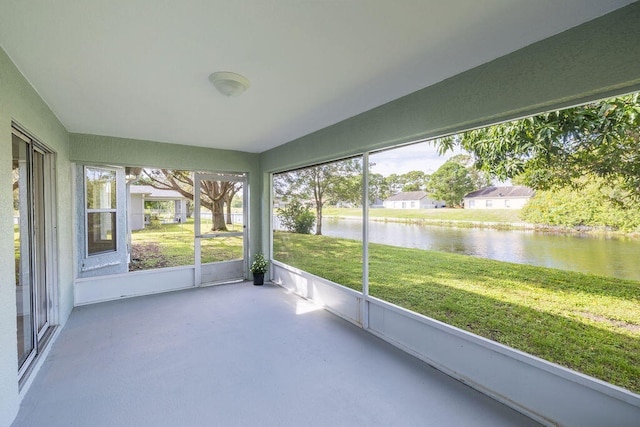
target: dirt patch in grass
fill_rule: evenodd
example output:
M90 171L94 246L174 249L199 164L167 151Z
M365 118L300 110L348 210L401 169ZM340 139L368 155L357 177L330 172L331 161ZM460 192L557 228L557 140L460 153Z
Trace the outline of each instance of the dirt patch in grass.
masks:
M634 324L619 320L610 319L603 316L598 315L590 313L582 312L578 312L579 315L589 319L596 322L601 322L633 332L640 333L640 325Z
M129 271L147 270L151 268L160 268L169 266L169 260L168 260L159 244L154 242L149 242L147 243L142 243L132 244L131 258L131 262L129 265Z

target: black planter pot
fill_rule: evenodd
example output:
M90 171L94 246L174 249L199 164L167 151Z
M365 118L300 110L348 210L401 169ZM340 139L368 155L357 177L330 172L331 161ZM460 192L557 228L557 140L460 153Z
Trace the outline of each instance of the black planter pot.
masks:
M253 284L256 285L263 285L264 281L264 273L253 273Z

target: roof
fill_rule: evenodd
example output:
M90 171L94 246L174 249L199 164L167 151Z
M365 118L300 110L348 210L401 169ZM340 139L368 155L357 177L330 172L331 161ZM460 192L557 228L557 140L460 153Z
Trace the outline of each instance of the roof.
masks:
M524 186L505 186L501 187L491 186L489 187L466 194L463 198L531 198L535 193L534 189Z
M174 190L167 190L157 189L149 185L130 185L130 194L140 194L144 195L146 200L154 199L165 200L188 199L178 192Z
M427 192L421 191L415 191L411 192L402 192L394 195L384 200L386 201L403 201L420 200L428 196Z

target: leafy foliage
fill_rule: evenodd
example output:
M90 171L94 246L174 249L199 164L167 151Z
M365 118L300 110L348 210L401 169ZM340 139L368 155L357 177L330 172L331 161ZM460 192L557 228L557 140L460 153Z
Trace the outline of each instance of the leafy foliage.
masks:
M429 175L421 171L414 170L403 174L391 174L388 176L383 178L384 197L380 199L384 199L390 196L401 192L420 191L426 190L429 179ZM370 176L370 186L371 184L371 174Z
M160 218L156 215L151 215L149 219L149 223L147 227L152 230L157 230L162 228L162 224Z
M427 182L429 181L429 176L421 171L411 171L401 175L401 179L403 184L402 189L403 192L417 191L421 191L426 189Z
M257 253L254 258L254 260L249 269L251 273L258 274L265 274L268 268L268 263L264 257L262 253Z
M580 192L568 187L553 190L539 191L535 195L522 210L521 214L525 221L533 223L567 227L579 227L583 226L618 230L629 232L640 230L640 204L631 201L621 202L615 199L615 191L598 180L592 180L582 185Z
M391 195L387 186L386 179L382 174L376 173L369 173L369 203L372 204L376 202L376 200L383 200L387 198Z
M464 195L475 189L474 183L467 168L454 160L448 160L435 172L431 176L429 187L433 199L440 200L444 200L447 206L460 206Z
M491 185L491 176L484 171L480 170L475 167L473 159L471 155L467 154L459 154L452 157L448 160L450 161L458 163L468 169L470 179L473 184L473 190L481 189Z
M545 190L572 186L578 188L585 183L582 177L591 176L618 181L620 188L626 190L629 197L640 199L640 113L639 94L631 95L592 103L577 107L546 113L523 119L470 131L436 141L441 153L451 150L456 144L472 154L477 167L502 180L520 176L523 183L533 188Z
M293 200L284 207L278 210L278 215L281 219L282 225L290 232L302 234L310 234L315 224L315 217L308 207L302 205L298 200Z

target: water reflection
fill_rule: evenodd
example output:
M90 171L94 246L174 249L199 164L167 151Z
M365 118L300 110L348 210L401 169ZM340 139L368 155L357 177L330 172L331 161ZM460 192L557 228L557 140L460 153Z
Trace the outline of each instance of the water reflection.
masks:
M510 262L592 273L602 275L636 280L640 280L640 241L631 238L582 235L573 235L525 230L498 230L425 226L412 224L376 222L372 221L369 228L369 242L461 254ZM323 234L330 236L362 240L362 221L327 218L323 224Z

